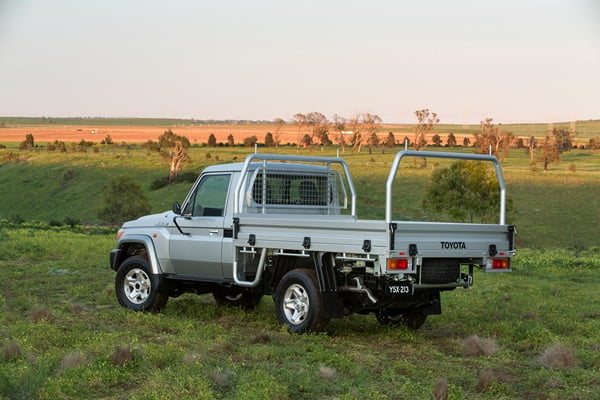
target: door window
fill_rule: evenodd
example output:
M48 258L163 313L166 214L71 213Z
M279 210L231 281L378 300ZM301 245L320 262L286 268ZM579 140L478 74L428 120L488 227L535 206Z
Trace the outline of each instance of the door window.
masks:
M184 210L184 215L199 216L223 216L227 195L229 188L230 174L224 174L222 175L208 175L202 178L188 202Z

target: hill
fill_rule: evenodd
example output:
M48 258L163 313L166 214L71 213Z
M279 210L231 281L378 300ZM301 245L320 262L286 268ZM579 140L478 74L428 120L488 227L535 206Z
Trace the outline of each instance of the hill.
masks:
M168 165L158 154L141 149L137 146L105 146L97 146L97 152L79 150L65 153L49 152L41 148L28 151L0 149L0 219L54 222L63 222L67 219L94 224L101 223L96 214L101 205L101 189L112 177L123 174L134 176L142 185L155 213L169 209L173 201L183 201L191 183L176 184L156 190L151 190L153 182L167 175ZM518 226L519 247L548 248L600 245L600 216L597 211L600 207L600 153L583 150L573 150L564 154L562 163L552 166L548 172L530 171L528 157L523 150L512 150L504 164L509 196L513 201L513 208L507 217ZM358 214L360 218L384 218L385 182L390 164L397 149L386 154L348 153L342 155L349 164L358 192ZM423 188L431 171L439 164L431 162L428 169L404 168L398 178L399 192L402 197L402 208L395 219L431 220L437 218L423 213L421 205ZM243 160L252 149L242 147L226 148L193 147L190 151L190 160L183 169L197 174L209 164ZM332 147L319 151L301 150L304 154L335 156L337 148ZM294 147L280 147L277 152L295 154L298 150ZM264 153L276 149L261 149Z

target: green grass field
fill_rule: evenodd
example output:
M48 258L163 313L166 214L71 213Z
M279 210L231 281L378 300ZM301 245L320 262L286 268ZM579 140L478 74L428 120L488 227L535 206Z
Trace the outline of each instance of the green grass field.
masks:
M11 227L4 223L0 229L0 270L4 276L0 283L0 399L55 399L106 398L152 399L431 399L437 380L447 379L449 399L591 399L600 397L600 305L599 286L600 247L577 253L565 250L523 251L517 256L513 274L476 274L474 288L443 293L444 314L433 317L417 332L380 325L374 317L356 315L332 322L325 333L314 335L291 335L277 323L270 298L264 298L257 310L249 313L216 305L210 296L185 295L171 300L162 314L136 313L119 307L114 294L114 273L107 267L107 255L114 243L114 235L80 229L76 233L67 228Z
M98 226L48 227L50 221L78 220L83 223L101 223L95 214L100 206L100 190L110 177L129 173L141 182L155 212L170 209L173 200L183 200L191 184L183 183L151 191L151 182L166 175L168 166L158 155L140 149L100 146L99 153L49 153L44 150L18 151L14 147L0 150L0 309L0 399L69 399L94 398L163 399L430 399L437 383L447 382L449 399L600 399L600 230L600 153L574 149L547 172L530 172L528 156L521 150L513 150L503 165L513 207L508 219L517 225L519 251L511 274L476 274L474 288L443 293L443 315L432 316L418 332L379 325L373 316L353 316L331 322L324 334L292 335L276 322L272 300L265 297L253 313L217 306L210 296L185 295L170 301L162 314L135 313L119 307L114 292L114 272L108 268L108 254L115 242L115 228ZM394 154L364 151L360 154L345 153L358 191L358 213L360 218L383 218L384 184ZM422 189L437 161L429 160L427 169L418 169L405 162L397 179L397 217L432 221L420 205ZM191 160L183 169L196 172L210 164L243 160L251 149L239 148L191 148ZM335 148L322 151L302 150L303 154L333 156ZM279 151L296 155L296 148L282 147Z

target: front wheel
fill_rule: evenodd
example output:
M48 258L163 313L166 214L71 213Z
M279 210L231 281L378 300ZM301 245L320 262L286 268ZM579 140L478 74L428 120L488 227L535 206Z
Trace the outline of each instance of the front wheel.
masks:
M289 272L284 276L278 285L275 295L275 300L276 314L279 321L288 326L288 331L293 333L316 332L323 330L329 320L322 317L323 311L322 299L315 271L308 269L297 269Z
M147 260L142 258L131 257L121 264L117 272L115 280L115 288L118 301L123 306L136 311L160 311L166 304L169 297L165 294L158 292L159 276L151 274L151 269Z

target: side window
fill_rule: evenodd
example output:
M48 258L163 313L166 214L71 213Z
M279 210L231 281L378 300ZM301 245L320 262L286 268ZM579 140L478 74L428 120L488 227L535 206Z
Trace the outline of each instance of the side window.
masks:
M228 173L223 175L208 175L202 178L188 202L184 210L184 215L201 216L223 216L224 212L225 204L229 187L230 177Z

